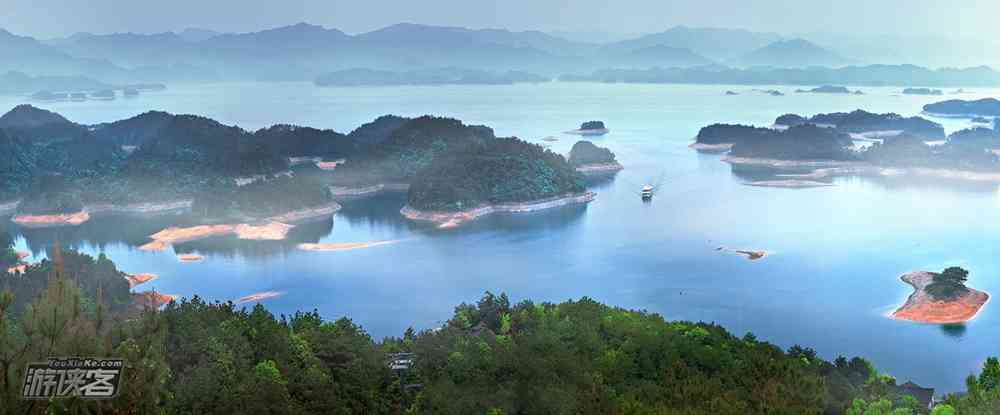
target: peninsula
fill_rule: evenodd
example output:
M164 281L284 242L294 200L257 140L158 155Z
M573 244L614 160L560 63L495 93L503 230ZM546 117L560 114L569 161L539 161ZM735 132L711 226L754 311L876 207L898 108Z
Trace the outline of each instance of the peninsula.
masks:
M913 272L902 275L900 279L913 287L914 291L903 305L891 314L893 318L936 324L949 324L962 323L973 319L989 299L989 295L983 292L972 289L964 286L969 272L959 267L949 267L940 273L928 272Z

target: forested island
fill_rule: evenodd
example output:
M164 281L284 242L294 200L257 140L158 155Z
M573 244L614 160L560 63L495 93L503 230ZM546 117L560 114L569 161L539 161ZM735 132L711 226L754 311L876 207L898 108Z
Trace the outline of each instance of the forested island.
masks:
M549 78L531 73L522 71L493 72L475 69L450 68L425 69L406 71L392 71L362 68L349 69L326 73L316 78L314 82L318 86L324 87L331 86L382 86L415 85L509 85L517 83L534 83L549 82Z
M580 128L573 130L567 131L568 134L589 135L603 135L609 133L610 131L605 125L603 121L592 120L594 121L587 121L581 124Z
M580 175L562 156L516 138L498 138L489 127L464 125L458 120L426 116L412 119L392 116L381 117L347 134L299 126L277 125L251 132L199 116L149 112L129 119L89 126L77 124L49 111L22 104L0 118L0 150L12 156L0 160L0 203L18 202L16 222L40 226L76 225L89 219L90 214L107 211L150 214L168 210L185 209L204 223L262 225L307 211L329 212L333 196L362 188L392 186L409 190L410 209L456 212L491 205L541 203L538 207L589 201L594 195L586 192ZM327 188L332 185L342 193L331 193Z
M568 161L570 165L580 172L586 174L596 174L613 173L623 169L623 167L616 159L615 154L606 148L600 147L589 141L583 140L574 144L569 154Z
M813 124L819 126L832 127L841 132L858 134L863 135L871 133L887 133L910 134L931 140L944 139L945 135L944 128L938 123L919 117L904 117L898 114L892 113L877 114L858 109L848 113L842 112L817 114L810 117L805 117L795 114L787 114L780 116L775 120L774 125L787 127L805 124Z
M932 95L936 96L943 95L943 93L940 89L922 88L914 88L910 87L912 88L907 88L903 89L902 94L907 95Z
M971 118L979 116L995 117L1000 116L1000 100L993 98L986 98L972 101L957 99L928 104L923 106L923 111L928 114L932 115Z
M325 320L314 310L277 318L259 304L251 308L193 298L174 301L163 307L127 307L128 281L111 260L60 250L57 245L48 253L52 259L29 267L30 279L0 272L0 285L7 287L0 305L0 358L9 363L0 366L4 379L23 379L26 362L43 361L50 355L70 356L113 355L125 360L122 393L111 401L75 400L33 401L19 399L22 384L10 381L0 388L0 399L20 414L50 408L68 411L130 413L279 413L458 414L571 413L854 414L879 413L926 414L932 390L901 383L861 357L826 360L810 348L797 345L783 350L748 333L740 338L713 324L666 320L657 314L607 306L586 298L559 303L513 302L504 294L485 293L475 304L459 304L450 318L435 329L410 330L377 342L351 319ZM960 413L986 413L1000 403L1000 360L988 358L979 376L969 376L967 393L946 396L935 411L956 410ZM399 373L389 366L409 358ZM40 330L43 325L62 329Z
M845 87L841 86L823 85L825 86L821 86L809 89L798 89L794 92L799 93L814 93L837 94L848 94L861 95L864 93L859 90L852 91Z
M877 114L857 111L849 113L820 114L809 118L793 114L779 116L772 129L743 125L715 124L702 128L691 147L703 151L729 151L725 160L735 167L776 169L785 173L779 185L819 184L814 180L839 175L905 175L985 182L1000 182L1000 162L995 151L1000 145L1000 134L995 130L979 127L957 131L945 137L940 125L918 117L905 118L895 114ZM871 143L864 147L855 147L856 140Z

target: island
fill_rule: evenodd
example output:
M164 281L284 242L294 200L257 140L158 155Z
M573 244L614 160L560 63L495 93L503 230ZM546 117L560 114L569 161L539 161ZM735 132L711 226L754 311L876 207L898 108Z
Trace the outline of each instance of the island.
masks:
M876 114L859 109L851 112L823 113L814 115L808 118L797 114L785 114L778 117L774 122L774 126L781 128L805 124L812 124L822 127L832 127L843 133L852 134L861 139L878 138L905 133L923 137L929 140L937 140L945 138L945 132L943 126L938 123L919 117L906 117L893 113Z
M582 123L579 129L569 131L565 132L568 134L573 134L589 136L604 135L610 132L606 127L603 121L589 121Z
M606 148L600 147L589 141L584 140L576 142L570 152L568 160L569 164L574 167L577 171L586 175L594 175L613 174L623 169L623 167L616 159L615 154Z
M922 88L915 88L912 87L903 89L902 94L907 95L935 95L933 96L943 95L943 93L940 89Z
M299 222L329 217L341 207L334 198L363 196L385 191L406 192L408 203L402 214L413 219L426 218L429 212L477 217L490 212L524 212L593 200L594 194L586 191L583 172L619 170L612 152L595 146L578 148L572 165L561 155L514 137L497 137L489 127L463 124L460 120L428 116L409 118L387 115L345 133L285 124L249 131L200 116L150 112L123 120L91 125L78 124L52 112L25 105L0 116L0 150L14 156L0 159L0 195L5 207L16 210L15 222L27 226L71 226L83 223L96 214L177 212L177 223L151 235L143 250L161 250L171 245L216 236L231 236L246 240L282 240ZM604 128L602 122L583 123L588 131Z
M939 124L917 117L906 118L895 114L874 114L858 110L851 113L822 114L808 118L792 114L781 115L772 129L734 124L712 124L701 129L692 147L701 151L729 152L722 160L732 165L734 173L749 172L756 180L747 184L757 186L798 188L827 186L825 179L840 175L861 175L877 177L904 176L966 181L1000 183L1000 133L987 128L976 128L957 131L940 140L943 132ZM865 146L856 145L858 141L867 142Z
M582 176L560 155L533 144L512 137L487 140L476 145L467 147L450 157L436 157L413 178L402 214L409 219L433 222L442 227L452 227L485 215L502 212L530 212L572 204L587 203L594 200L595 194L586 191Z
M848 94L861 95L864 93L859 90L851 91L846 87L842 86L825 85L809 89L798 89L794 91L797 93L813 93L836 94Z
M928 104L923 106L923 112L932 116L966 118L983 117L995 117L1000 116L1000 100L993 98L985 98L983 99L969 101L969 100L954 99Z
M902 275L900 279L913 287L914 291L902 306L891 314L894 318L933 324L950 324L963 323L974 319L983 306L990 299L988 294L965 286L968 276L968 271L958 267L950 267L939 273L931 272L913 272Z
M731 90L726 90L728 91L725 91L724 95L729 96L735 96L740 94Z

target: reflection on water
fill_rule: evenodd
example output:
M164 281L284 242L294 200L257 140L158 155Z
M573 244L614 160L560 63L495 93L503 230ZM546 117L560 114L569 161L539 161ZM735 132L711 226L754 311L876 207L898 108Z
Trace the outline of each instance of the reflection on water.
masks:
M334 220L332 216L324 219L300 223L291 229L284 240L243 240L233 235L217 236L186 242L174 244L173 249L176 254L183 254L196 253L208 257L236 258L240 257L259 261L278 256L286 256L293 251L297 250L297 245L301 243L315 243L332 232L334 227Z
M967 328L965 324L944 324L940 326L941 331L947 336L953 338L960 339L964 337L966 333Z

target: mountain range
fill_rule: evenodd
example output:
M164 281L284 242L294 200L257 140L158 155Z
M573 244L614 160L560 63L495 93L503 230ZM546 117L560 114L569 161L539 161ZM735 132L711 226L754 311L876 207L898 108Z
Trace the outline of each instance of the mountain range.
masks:
M14 71L33 77L85 77L108 84L232 80L281 80L312 81L324 74L361 68L385 71L409 71L454 68L496 72L523 71L549 78L564 74L587 74L606 68L629 69L710 67L746 68L750 67L799 68L814 66L837 67L863 64L877 59L878 51L905 40L895 39L867 47L859 40L846 47L836 37L817 34L798 37L736 29L676 27L664 31L606 43L573 40L540 31L513 31L501 29L480 29L400 23L365 33L349 34L337 29L302 23L248 33L222 33L193 27L182 31L150 34L123 33L105 34L78 33L64 38L41 40L0 31L0 75Z
M157 82L203 80L311 80L324 73L359 68L382 70L413 70L449 67L497 71L527 71L549 76L572 71L590 71L606 67L644 68L651 67L686 67L723 63L782 40L781 35L740 30L676 27L663 32L606 44L575 41L539 31L512 31L500 29L474 29L401 23L369 32L352 35L336 29L303 23L247 33L221 33L200 29L151 34L120 33L110 34L77 33L68 37L41 41L0 31L0 53L14 58L0 61L0 72L17 71L34 76L87 76L106 82ZM793 54L789 65L798 65Z

